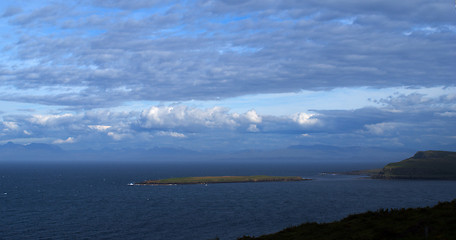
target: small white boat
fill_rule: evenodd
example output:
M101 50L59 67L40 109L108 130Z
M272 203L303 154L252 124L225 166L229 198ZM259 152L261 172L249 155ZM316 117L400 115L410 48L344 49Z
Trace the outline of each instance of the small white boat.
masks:
M128 183L129 186L134 186L135 184L131 182L132 183Z

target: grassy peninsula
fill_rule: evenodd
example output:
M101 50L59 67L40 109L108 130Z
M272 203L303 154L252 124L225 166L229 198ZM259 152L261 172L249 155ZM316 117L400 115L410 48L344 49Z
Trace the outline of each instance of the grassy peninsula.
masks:
M194 177L190 177L172 178L157 180L148 180L141 182L135 184L140 185L158 185L181 184L201 184L224 183L231 183L254 182L277 182L292 181L296 181L311 180L309 179L303 179L302 177L292 176L273 176L259 175L257 176L216 176Z
M440 151L419 151L412 157L399 162L387 164L384 168L377 173L371 176L375 178L396 179L429 179L456 180L456 152Z
M370 211L365 213L348 216L340 221L329 223L307 223L297 226L285 229L277 233L256 237L250 237L246 236L238 239L241 240L249 240L253 239L262 240L329 240L357 240L389 240L436 239L456 239L456 200L440 203L433 207L418 208L410 209L381 209L374 212Z

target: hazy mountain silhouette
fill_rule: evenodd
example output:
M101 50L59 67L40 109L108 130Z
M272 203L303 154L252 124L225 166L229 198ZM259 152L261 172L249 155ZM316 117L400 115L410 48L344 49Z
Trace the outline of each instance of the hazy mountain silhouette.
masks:
M149 149L133 148L111 149L113 148L75 150L65 150L56 145L40 143L34 143L26 145L17 144L9 142L0 146L0 161L19 161L23 160L32 161L65 161L69 160L82 161L194 161L226 161L238 162L242 161L265 162L280 161L278 162L315 161L319 162L344 161L354 162L359 161L366 161L389 162L403 159L416 151L407 149L391 149L371 147L342 147L327 145L294 145L284 149L264 150L247 149L242 151L232 152L217 152L213 151L203 152L199 152L183 148L161 147L157 147Z

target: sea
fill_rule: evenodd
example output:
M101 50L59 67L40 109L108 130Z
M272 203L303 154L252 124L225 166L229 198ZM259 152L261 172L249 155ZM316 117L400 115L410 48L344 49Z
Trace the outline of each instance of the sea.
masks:
M333 172L380 167L382 164L371 164L339 162L266 162L161 162L144 163L52 163L0 163L0 239L122 239L183 240L236 239L243 236L257 236L275 232L307 222L329 222L339 220L349 215L377 209L404 208L432 206L442 201L449 201L456 198L456 181L388 180L376 180L355 176L332 174ZM237 183L158 186L130 186L129 183L152 179L189 176L221 176L226 175L261 175L298 176L314 179L310 181L292 182Z

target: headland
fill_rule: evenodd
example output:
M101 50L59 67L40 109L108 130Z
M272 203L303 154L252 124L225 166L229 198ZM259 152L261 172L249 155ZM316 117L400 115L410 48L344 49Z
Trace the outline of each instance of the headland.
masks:
M456 152L442 151L418 151L415 155L399 162L390 163L380 169L360 170L340 173L338 174L355 175L364 175L376 179L419 179L442 180L456 180Z

